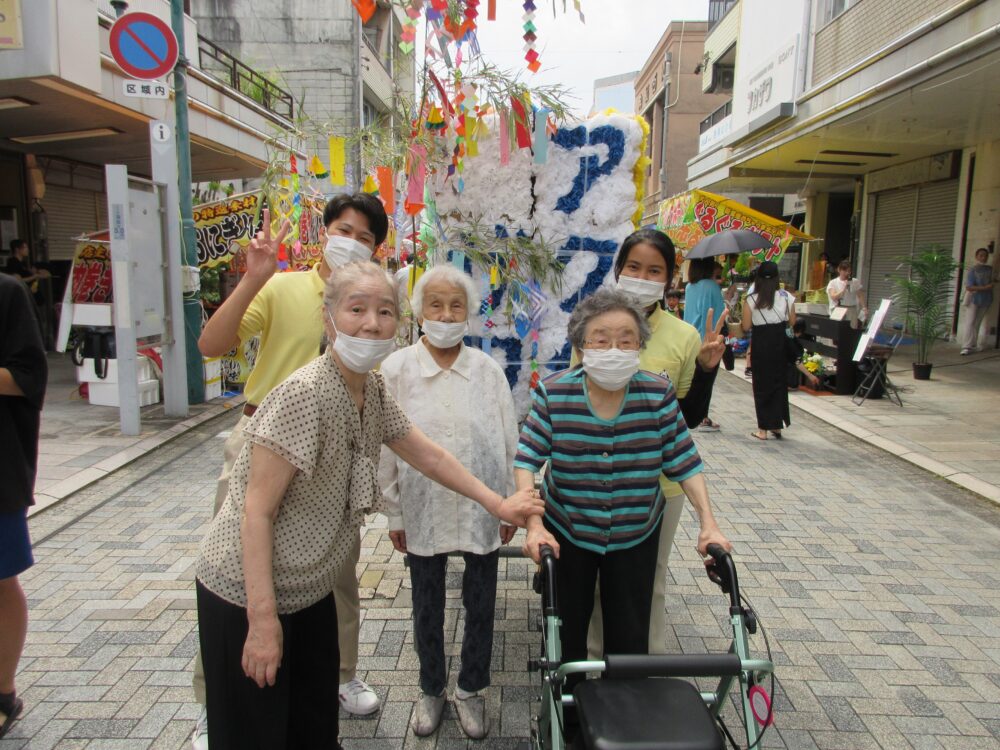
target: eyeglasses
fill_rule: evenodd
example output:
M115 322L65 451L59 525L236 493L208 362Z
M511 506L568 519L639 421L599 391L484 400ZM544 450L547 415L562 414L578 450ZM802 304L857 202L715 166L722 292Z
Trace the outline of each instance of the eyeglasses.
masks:
M623 351L635 351L640 349L640 342L638 338L626 336L613 342L610 338L600 336L589 339L584 342L584 348L587 349L605 351L613 347Z

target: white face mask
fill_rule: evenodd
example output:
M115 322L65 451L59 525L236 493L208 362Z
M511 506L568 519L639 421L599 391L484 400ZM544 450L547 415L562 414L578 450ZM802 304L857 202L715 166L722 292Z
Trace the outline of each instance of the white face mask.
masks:
M332 347L344 365L353 372L360 374L366 373L378 365L395 350L396 346L394 338L384 339L371 339L349 336L338 331L331 315L327 313L336 334Z
M665 289L665 282L656 282L629 276L621 275L618 279L616 285L618 289L631 295L641 306L646 307L662 300Z
M368 246L352 238L336 235L329 235L324 251L324 258L328 266L333 269L355 261L367 261L371 259L372 251Z
M429 342L434 346L441 349L447 349L460 344L468 329L468 321L458 322L447 322L424 320L421 327Z
M639 369L639 351L625 351L615 348L604 350L584 349L582 361L583 368L588 377L602 388L612 391L622 389Z

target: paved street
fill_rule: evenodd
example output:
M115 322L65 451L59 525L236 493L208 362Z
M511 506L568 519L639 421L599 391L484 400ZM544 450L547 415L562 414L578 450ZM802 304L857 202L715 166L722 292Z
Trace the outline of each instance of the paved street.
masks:
M775 726L762 745L777 748L995 749L1000 741L1000 595L1000 512L982 500L798 411L784 441L758 442L747 437L754 424L748 383L720 377L712 412L724 431L698 437L721 524L736 544L742 583L769 632L781 681ZM183 748L197 712L188 683L196 639L192 576L197 544L208 522L224 432L236 419L232 414L207 423L30 519L38 564L23 577L31 608L31 627L18 681L27 709L0 750L59 748ZM528 625L537 609L525 560L501 561L491 706L494 724L490 737L480 744L465 741L450 709L436 737L418 741L405 730L417 686L406 572L377 522L365 533L361 575L365 618L362 630L362 669L387 702L376 718L341 720L345 748L507 748L527 736L534 677L523 669L540 638ZM691 653L724 648L725 601L703 575L693 545L695 527L686 513L672 560L669 611L673 648ZM448 630L460 632L457 571L450 576ZM729 708L730 728L739 723Z

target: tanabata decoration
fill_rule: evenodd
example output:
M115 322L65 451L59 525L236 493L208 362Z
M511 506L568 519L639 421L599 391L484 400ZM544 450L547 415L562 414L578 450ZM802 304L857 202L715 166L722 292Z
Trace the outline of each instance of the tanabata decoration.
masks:
M525 132L535 136L535 157L527 147L509 151L503 165L504 120L517 114L503 111L482 119L484 130L477 127L478 157L465 160L463 191L457 191L454 179L439 171L427 180L442 229L437 233L447 238L432 255L430 263L447 262L446 252L467 251L460 238L471 229L494 232L500 244L526 237L553 249L564 266L557 279L533 284L513 281L504 270L508 259L500 252L488 270L475 265L473 271L482 295L479 307L484 339L481 345L504 367L521 415L528 410L531 387L548 374L568 366L570 352L565 332L569 317L579 299L613 280L612 261L623 239L635 229L634 217L641 208L639 187L644 176L647 132L641 119L608 111L582 122L570 123L551 132L546 112L526 109ZM542 133L547 157L542 163L535 163Z
M328 145L329 151L330 173L330 182L335 187L340 187L345 186L347 182L346 175L346 159L345 138L337 136L329 137Z
M523 4L524 12L523 18L524 22L523 27L524 33L523 37L525 44L527 68L533 72L537 72L541 66L538 53L535 49L535 44L537 37L537 28L534 22L536 7L533 0L526 0Z
M395 210L395 196L393 180L393 173L391 168L387 166L378 166L376 170L378 185L378 191L383 203L385 211L388 215L392 215Z
M358 13L363 23L367 23L375 13L376 9L376 0L352 0L352 4Z
M326 179L330 174L323 163L318 156L315 155L311 158L308 170L313 177L319 179Z

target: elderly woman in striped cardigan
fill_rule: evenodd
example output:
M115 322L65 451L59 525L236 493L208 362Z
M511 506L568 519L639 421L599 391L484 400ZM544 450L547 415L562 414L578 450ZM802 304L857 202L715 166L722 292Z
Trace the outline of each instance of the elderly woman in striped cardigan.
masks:
M680 484L701 522L697 548L703 556L711 542L732 548L714 520L702 471L702 463L679 408L671 380L639 369L639 354L651 334L645 315L624 292L603 289L582 301L572 313L567 332L579 366L547 376L534 391L532 407L522 429L514 465L516 486L527 489L547 461L551 464L543 482L544 518L536 516L529 522L525 552L538 562L540 544L551 545L559 558L557 583L561 605L563 656L568 661L586 659L588 624L594 604L595 584L599 579L606 653L648 653L649 623L658 533L665 504L659 482L661 474Z

